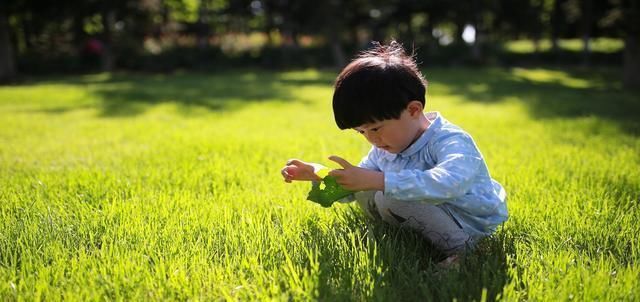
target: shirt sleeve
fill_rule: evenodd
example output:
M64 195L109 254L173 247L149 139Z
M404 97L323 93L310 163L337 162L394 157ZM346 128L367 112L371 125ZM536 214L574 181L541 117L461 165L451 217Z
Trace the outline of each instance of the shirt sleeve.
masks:
M449 136L437 142L431 147L436 161L436 166L428 170L402 170L398 172L385 172L385 195L393 199L409 201L426 201L436 204L464 195L470 188L481 167L483 160L471 137L463 133Z
M363 157L358 166L365 169L377 171L381 171L377 164L378 156L377 151L376 153L375 147L372 147L367 155Z

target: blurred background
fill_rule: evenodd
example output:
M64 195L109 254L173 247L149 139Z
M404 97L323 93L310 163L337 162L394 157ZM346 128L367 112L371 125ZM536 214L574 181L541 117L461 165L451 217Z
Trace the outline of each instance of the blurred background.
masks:
M56 73L81 73L119 70L153 72L171 72L177 70L194 70L213 71L234 68L257 67L275 69L342 67L356 53L370 46L372 41L398 40L409 50L415 50L422 67L438 66L485 65L511 66L515 65L600 66L611 66L620 69L620 79L628 88L640 85L640 12L638 0L471 0L457 1L435 0L336 0L318 1L284 0L122 0L109 1L87 0L48 1L42 0L2 0L0 4L0 80L10 81L24 75Z

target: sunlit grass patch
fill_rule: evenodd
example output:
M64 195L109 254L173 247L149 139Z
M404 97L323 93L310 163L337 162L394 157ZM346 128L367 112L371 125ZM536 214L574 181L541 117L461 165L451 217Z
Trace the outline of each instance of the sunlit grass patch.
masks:
M612 53L621 51L624 47L624 41L620 39L608 38L594 38L589 41L591 51L606 53ZM513 40L505 43L504 47L507 51L515 53L530 53L534 52L535 48L534 42L531 40ZM579 52L583 50L584 46L583 40L579 39L558 39L558 49L575 52ZM552 47L552 42L548 39L541 39L538 43L538 51L549 51Z
M336 204L328 210L305 200L308 184L284 184L278 172L286 159L293 157L328 164L327 155L336 154L356 163L369 148L359 135L335 128L330 103L335 72L317 71L271 72L250 70L208 74L184 73L161 75L107 74L39 79L21 85L0 87L0 297L6 300L144 300L148 299L195 300L473 300L502 298L506 300L633 300L639 297L640 175L640 111L637 94L621 91L609 70L496 69L426 69L429 84L427 110L441 111L447 119L465 128L477 141L493 176L507 188L510 220L465 259L460 271L439 272L435 265L437 254L416 234L368 221L354 205Z

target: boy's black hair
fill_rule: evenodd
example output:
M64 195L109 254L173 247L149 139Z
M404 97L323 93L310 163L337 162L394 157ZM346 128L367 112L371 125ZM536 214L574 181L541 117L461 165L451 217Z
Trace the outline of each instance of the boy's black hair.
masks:
M416 100L425 105L425 97L427 82L421 74L413 57L406 54L401 44L393 41L387 45L376 43L372 49L364 51L342 70L336 80L333 98L333 108L335 121L340 129L354 128L363 124L390 119L398 119L409 102Z

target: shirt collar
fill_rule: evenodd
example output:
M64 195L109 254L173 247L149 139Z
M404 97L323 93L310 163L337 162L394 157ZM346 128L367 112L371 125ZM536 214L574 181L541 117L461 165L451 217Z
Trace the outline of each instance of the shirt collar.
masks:
M443 122L441 116L439 112L429 112L425 113L425 117L429 120L430 124L429 126L421 135L416 141L403 151L397 154L395 154L382 150L380 151L384 152L384 157L391 161L396 159L399 155L402 158L410 157L422 149L429 141L433 136L436 131L441 127Z

